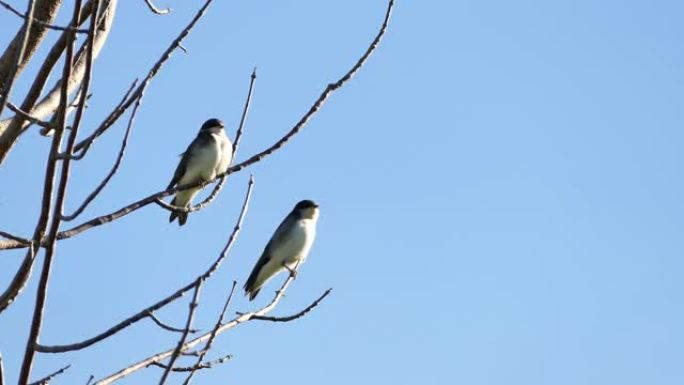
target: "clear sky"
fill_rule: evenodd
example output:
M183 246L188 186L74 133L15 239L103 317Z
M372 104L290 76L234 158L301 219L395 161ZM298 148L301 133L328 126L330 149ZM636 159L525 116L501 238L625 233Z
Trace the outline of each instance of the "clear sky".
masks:
M684 384L684 200L682 144L684 140L684 2L674 0L438 1L399 1L386 39L358 76L329 100L310 124L283 150L230 179L220 197L208 209L192 214L183 229L167 223L167 211L152 205L118 221L59 244L41 341L47 344L69 343L89 337L165 296L206 268L224 245L239 209L250 171L257 181L245 226L228 261L204 289L196 326L210 329L233 278L242 284L274 229L296 201L307 197L320 202L322 213L312 254L274 315L287 315L304 307L330 286L335 290L311 315L288 324L250 323L221 336L211 356L233 353L233 361L196 377L195 384L358 384L581 385ZM376 32L387 5L384 1L217 2L185 42L188 53L176 53L146 93L122 170L82 219L109 212L166 186L181 153L207 117L225 119L233 137L253 66L259 67L256 91L238 161L271 144L295 123L325 87L355 62ZM92 102L83 127L87 133L112 108L135 77L141 77L200 5L198 1L156 1L175 10L168 16L151 15L142 1L121 1L109 42L96 63ZM74 366L54 383L84 383L90 373L99 378L148 355L174 346L176 337L145 321L93 348L73 354L38 357L34 379L71 362ZM31 129L0 168L0 229L29 237L36 221L48 141ZM16 381L37 282L37 270L22 298L0 317L0 344L10 384ZM70 212L104 175L125 128L122 121L97 143L89 158L76 164L67 208ZM254 303L237 297L231 311L246 311L265 304L284 276L270 283ZM1 252L0 281L4 289L24 252ZM0 11L0 35L3 45L19 25L16 16ZM169 323L182 324L187 304L181 301L158 315ZM123 381L127 384L155 383L161 371L151 367ZM20 95L29 86L26 75L18 81L14 95ZM63 24L72 11L65 9L60 20Z

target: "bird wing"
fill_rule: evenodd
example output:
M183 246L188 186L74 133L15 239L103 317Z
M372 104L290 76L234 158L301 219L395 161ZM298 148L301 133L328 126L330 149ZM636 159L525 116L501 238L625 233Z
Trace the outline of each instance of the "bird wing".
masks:
M212 139L210 135L203 135L201 132L191 143L186 150L186 151L181 154L181 159L175 171L172 179L167 188L169 189L176 185L183 176L187 170L188 165L192 160L198 150L208 144Z
M291 226L291 219L289 214L281 223L276 230L266 246L245 284L245 288L251 287L257 279L259 274L264 267L273 257L273 250L276 244L282 244L285 240Z

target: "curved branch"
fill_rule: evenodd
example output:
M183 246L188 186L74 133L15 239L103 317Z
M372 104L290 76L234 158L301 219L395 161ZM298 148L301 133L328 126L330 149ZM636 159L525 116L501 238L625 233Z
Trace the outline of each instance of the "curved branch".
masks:
M193 289L198 279L203 280L207 280L219 267L223 260L227 258L228 253L241 229L244 217L248 208L252 190L254 183L254 179L250 177L247 190L241 211L234 228L227 242L220 255L207 271L187 285L179 289L172 294L112 327L98 335L80 342L66 345L45 346L47 345L36 344L36 351L47 353L58 353L82 349L92 345L113 335L139 321L148 317L151 313L160 309L172 302L181 297L187 292Z
M161 9L157 7L153 4L151 0L144 0L149 9L155 14L160 15L165 15L170 13L171 12L171 8L165 8Z

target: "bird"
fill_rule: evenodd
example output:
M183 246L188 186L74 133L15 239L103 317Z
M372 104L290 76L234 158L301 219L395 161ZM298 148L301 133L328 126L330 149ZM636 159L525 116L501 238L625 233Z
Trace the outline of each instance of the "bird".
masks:
M169 184L167 190L177 185L181 185L212 180L219 174L227 171L233 157L233 149L231 141L225 133L223 121L215 118L205 120L196 137L181 155L181 159ZM177 192L171 204L180 207L189 207L193 199L200 191L202 187L195 187ZM177 218L180 227L187 222L188 213L172 211L169 218L169 222L173 222Z
M320 212L318 204L311 200L302 200L296 204L292 210L284 219L277 228L259 258L244 286L245 294L249 296L250 301L254 300L263 286L272 278L284 270L288 270L292 276L296 276L296 268L305 261L313 244L316 233L316 227Z

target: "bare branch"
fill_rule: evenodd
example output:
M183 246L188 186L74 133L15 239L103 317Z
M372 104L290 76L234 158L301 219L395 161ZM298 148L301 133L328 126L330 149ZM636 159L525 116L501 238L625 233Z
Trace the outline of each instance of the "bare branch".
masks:
M41 20L34 18L31 23L37 24L43 27L54 30L65 31L70 31L78 33L87 33L87 30L69 27L65 27L57 26ZM6 8L7 10L25 20L27 20L27 17L9 4L2 0L0 0L0 6Z
M38 285L31 326L19 378L19 385L28 384L35 354L35 348L40 334L44 313L50 274L55 251L56 238L60 225L67 189L71 163L71 159L67 158L63 161L51 225L47 237L46 251ZM75 33L69 32L65 56L63 76L64 81L61 91L60 106L57 113L59 117L57 130L60 136L64 132L66 125L66 111L68 104L68 84L72 73ZM80 105L77 111L73 126L67 141L67 154L72 152L77 137L84 105ZM91 17L91 43L87 46L90 52L88 56L92 59L94 28L100 0L96 0ZM72 19L74 25L78 25L80 16L81 0L75 0L74 14ZM85 81L86 90L89 79L89 65L87 65ZM51 154L54 158L56 163L56 152Z
M36 124L49 130L54 130L54 126L50 123L42 120L24 111L9 101L7 101L6 104L9 109L18 115L34 124Z
M227 355L222 357L208 362L187 367L175 367L170 370L176 372L193 372L199 370L206 369L210 369L219 364L223 364L234 357L231 355ZM154 362L149 365L163 368L167 368L169 366L156 362Z
M272 301L264 307L256 311L242 314L227 323L223 324L214 334L218 335L239 325L250 321L253 317L267 314L274 309L283 297L288 286L294 279L294 275L291 274L276 293ZM139 370L151 365L155 362L159 362L171 356L175 350L175 348L154 355L144 359L122 369L115 373L96 382L95 385L108 385L125 377ZM210 339L214 331L212 331L204 334L184 344L181 350L188 350Z
M354 76L367 60L377 47L383 37L388 25L395 0L390 0L383 23L378 33L365 52L349 71L334 83L330 83L319 97L301 119L297 122L293 128L274 144L265 150L236 165L232 166L224 173L217 175L214 180L194 183L190 183L152 194L142 199L128 205L114 212L91 219L73 228L58 233L58 239L66 239L98 226L111 222L152 203L159 199L170 195L178 191L196 187L203 187L219 179L240 171L245 168L260 161L281 148L301 130L332 93L341 87ZM0 242L0 249L22 247L20 244L10 241L8 242ZM79 144L85 144L90 139L86 139ZM206 5L212 0L208 0Z
M133 324L145 318L149 317L149 314L158 310L181 297L193 288L197 279L207 280L219 267L226 258L241 229L243 221L249 205L254 179L250 177L247 190L241 211L231 234L226 244L221 253L214 263L199 277L195 279L189 284L181 288L172 294L112 327L106 331L96 336L80 342L66 345L46 346L47 345L36 344L36 350L45 353L58 353L82 349L111 336Z
M153 4L151 0L145 0L145 2L150 10L151 11L155 14L159 15L163 15L168 14L171 12L171 8L167 8L161 9L157 7Z
M34 10L34 0L29 0L23 27L23 34L20 47L14 59L14 63L10 68L5 77L0 84L0 91L2 91L2 95L0 95L0 117L2 114L6 101L10 96L13 84L24 55L30 34L30 27L32 23Z
M65 49L67 37L71 32L66 30L53 45L43 62L30 88L21 105L21 109L40 119L44 119L55 112L59 106L62 79L61 78L42 100L38 101L54 67ZM12 118L0 121L0 164L5 160L7 155L19 137L23 133L30 123L20 116L16 116ZM94 57L98 55L107 39L115 13L117 0L106 0L106 5L98 18L97 32L94 44ZM68 95L79 87L83 78L85 69L85 49L81 49L76 56L77 57L68 86ZM91 13L94 0L89 0L87 4L82 8L79 20L83 20Z
M77 208L73 214L69 215L63 216L63 221L71 221L78 217L97 196L104 188L118 170L124 155L134 119L140 105L140 99L138 99L131 114L119 152L116 160L109 172L97 187L89 194L81 205Z
M163 329L173 332L178 332L182 333L185 332L185 329L176 328L168 325L164 323L155 316L153 312L150 312L148 315L149 318L153 320L153 322ZM194 329L190 329L189 332L194 334L195 333L199 331L195 329Z
M264 316L254 316L250 319L257 320L261 320L275 322L289 322L299 318L305 315L318 305L325 297L331 293L332 289L333 288L329 288L317 299L305 309L293 315L289 316L282 317Z
M61 374L71 367L71 365L67 365L58 370L39 380L31 383L28 385L46 385L55 377Z
M191 329L196 309L199 305L198 301L203 280L198 278L196 282L192 301L189 305L189 310L185 328L179 340L176 348L172 354L167 366L160 379L159 385L164 385L170 372L179 356L182 348L186 340Z
M196 361L195 365L192 366L196 369L190 371L190 372L184 381L182 385L187 385L189 384L197 369L202 366L202 362L205 356L210 350L212 346L214 340L222 324L227 310L233 297L233 296L237 282L234 280L231 289L223 308L212 332L204 347L200 352Z
M7 232L0 230L0 236L1 236L14 241L19 242L27 246L30 245L30 240L16 236Z
M239 126L236 132L235 138L233 144L233 158L236 155L240 140L242 136L244 126L248 113L251 102L253 89L257 77L256 72L256 66L250 76L250 83L249 88Z
M91 135L84 139L76 145L76 150L82 152L78 156L82 158L96 139L101 135L112 125L116 122L119 118L132 104L136 99L141 97L146 88L175 50L180 47L183 39L188 35L195 25L203 16L213 0L206 0L205 4L199 9L195 16L185 28L163 53L156 63L152 67L143 81L124 104L113 111Z

